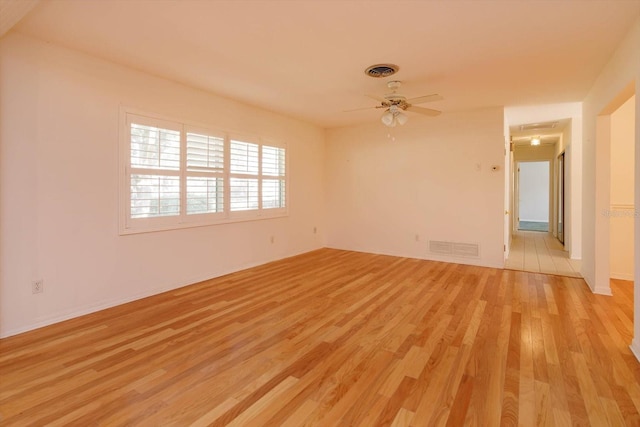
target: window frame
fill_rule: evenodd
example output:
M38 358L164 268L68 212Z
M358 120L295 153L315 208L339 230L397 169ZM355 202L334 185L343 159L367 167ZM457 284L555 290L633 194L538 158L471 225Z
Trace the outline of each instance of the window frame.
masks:
M200 124L163 116L127 107L120 107L120 114L118 186L119 202L119 234L123 235L171 230L284 217L288 216L290 203L288 145L271 139L236 131L222 130L218 127L204 124ZM179 177L180 193L180 207L178 215L147 218L131 218L131 176L140 168L131 167L131 123L180 131L180 168L171 174ZM230 156L231 140L258 144L258 174L254 176L258 182L258 208L239 211L230 211L230 178L243 174L231 173ZM285 162L284 169L284 208L262 208L262 191L263 179L275 177L262 174L262 152L264 146L280 148L284 149ZM221 173L197 171L187 171L187 133L223 138L223 168ZM187 213L187 179L191 176L213 176L223 178L223 212ZM158 175L164 173L165 169L151 169Z

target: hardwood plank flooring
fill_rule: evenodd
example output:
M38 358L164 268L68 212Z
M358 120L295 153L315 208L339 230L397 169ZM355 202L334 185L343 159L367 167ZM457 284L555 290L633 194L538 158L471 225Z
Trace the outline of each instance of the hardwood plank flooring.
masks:
M592 294L582 279L486 268L327 249L323 249L172 291L13 337L0 340L0 426L52 425L337 426L489 426L640 425L640 365L631 352L633 283L612 280L613 297Z

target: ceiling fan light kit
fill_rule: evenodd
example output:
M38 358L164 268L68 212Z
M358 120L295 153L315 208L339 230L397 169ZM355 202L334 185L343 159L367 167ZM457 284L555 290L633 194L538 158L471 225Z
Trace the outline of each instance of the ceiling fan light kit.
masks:
M390 127L394 127L395 125L395 120L393 114L388 111L381 116L381 120L383 124Z
M417 97L409 99L398 93L402 81L395 80L387 82L387 87L391 92L381 97L374 95L366 95L369 97L381 103L373 108L384 108L386 110L381 117L381 122L388 127L393 127L406 124L409 118L403 111L407 111L429 116L436 116L442 113L440 111L416 106L418 104L442 100L442 96L435 94ZM399 68L392 64L377 64L369 67L365 70L365 74L377 78L389 76L396 73Z
M408 121L408 117L407 115L400 112L398 112L394 117L398 124L403 125Z
M383 124L389 127L394 127L398 124L403 126L408 120L408 116L401 111L396 105L393 105L382 115L381 120Z

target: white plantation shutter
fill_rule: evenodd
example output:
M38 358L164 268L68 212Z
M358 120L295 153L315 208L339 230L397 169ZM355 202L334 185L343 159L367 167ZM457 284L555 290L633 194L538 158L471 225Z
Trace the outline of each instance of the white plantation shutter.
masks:
M164 216L172 216L179 215L180 211L180 186L179 177L172 176L131 174L131 218L144 218Z
M251 210L259 208L258 202L259 198L258 187L258 179L230 178L230 210L234 211Z
M230 149L230 168L231 173L239 173L244 174L257 175L259 171L259 144L231 140Z
M194 171L202 170L210 172L222 172L224 165L224 137L199 134L200 133L187 132L187 170Z
M189 176L187 179L187 214L192 214L215 213L223 212L224 208L224 182L223 178L215 178L193 177Z
M280 147L262 146L262 173L263 177L270 177L262 179L262 209L284 208L286 206L285 199L285 149Z
M232 138L222 131L218 133L150 115L134 113L123 109L121 114L120 165L120 234L165 230L203 225L209 225L250 219L279 217L287 214L287 198L286 147L272 144L264 144L260 138Z
M187 208L187 215L197 214L218 213L224 212L224 137L208 135L204 133L187 132L186 141L186 171L187 179L186 184Z
M172 216L180 215L180 143L181 135L180 130L171 125L133 116L130 122L130 215L132 219Z
M285 184L284 180L264 179L262 181L262 209L285 208Z
M230 211L242 211L259 209L259 144L232 140L230 142Z
M135 168L180 170L180 132L174 130L142 125L135 123L131 123L131 166Z
M262 175L285 177L285 149L283 148L263 145L262 148Z

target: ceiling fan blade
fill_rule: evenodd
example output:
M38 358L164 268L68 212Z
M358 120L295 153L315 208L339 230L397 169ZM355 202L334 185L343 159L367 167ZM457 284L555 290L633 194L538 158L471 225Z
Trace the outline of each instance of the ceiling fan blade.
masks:
M440 95L436 94L431 94L433 95L429 95L408 99L407 98L407 103L414 105L414 104L418 104L436 101L441 100L444 98Z
M372 107L366 107L354 109L346 110L342 110L342 112L351 112L364 110L380 108L383 106L374 106Z
M376 95L366 94L365 96L380 102L384 104L388 104L389 102L388 100L382 97Z
M411 105L406 108L407 112L408 111L429 116L436 116L442 113L440 111Z

